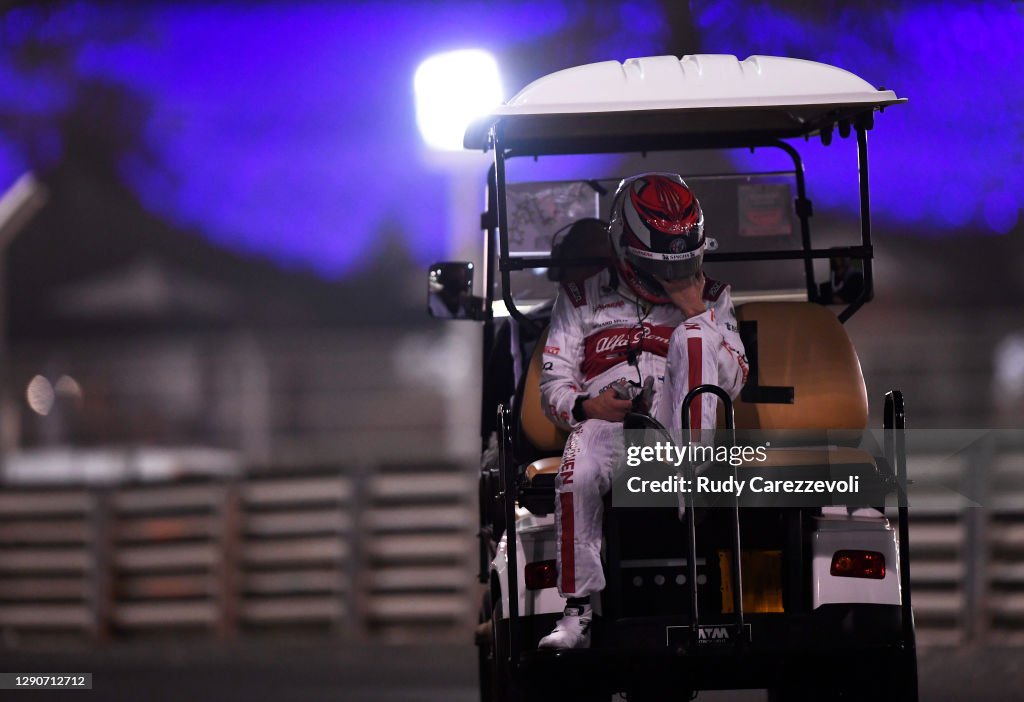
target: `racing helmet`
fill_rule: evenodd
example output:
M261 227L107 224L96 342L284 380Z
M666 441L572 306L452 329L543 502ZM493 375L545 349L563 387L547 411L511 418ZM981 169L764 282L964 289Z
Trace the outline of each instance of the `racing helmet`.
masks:
M657 305L670 302L668 295L655 278L678 279L696 275L701 269L706 243L703 230L703 214L697 198L679 175L671 173L645 173L621 180L613 199L609 231L619 274L636 295Z

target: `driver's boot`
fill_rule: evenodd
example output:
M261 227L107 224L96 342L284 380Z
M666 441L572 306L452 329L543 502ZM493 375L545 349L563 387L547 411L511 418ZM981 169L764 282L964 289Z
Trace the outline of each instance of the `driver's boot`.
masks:
M539 642L538 648L561 649L589 648L591 640L591 634L590 630L593 614L592 606L588 604L566 605L562 618L557 623L553 631Z

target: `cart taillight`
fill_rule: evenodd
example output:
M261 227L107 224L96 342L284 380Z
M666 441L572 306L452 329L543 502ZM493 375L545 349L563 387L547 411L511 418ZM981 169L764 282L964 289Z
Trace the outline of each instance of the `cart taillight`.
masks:
M555 587L557 582L557 572L555 560L546 560L527 564L525 567L525 585L528 590L536 590Z
M857 550L839 550L833 556L830 571L831 576L873 579L885 579L885 559L883 554L875 551Z

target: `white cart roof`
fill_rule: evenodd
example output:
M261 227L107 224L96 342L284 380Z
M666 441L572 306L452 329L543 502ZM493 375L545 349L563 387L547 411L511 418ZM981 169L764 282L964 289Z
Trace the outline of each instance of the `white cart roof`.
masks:
M464 141L465 148L488 149L490 127L499 125L504 147L531 153L614 151L635 142L636 148L654 147L668 141L679 147L739 145L810 134L843 121L854 122L870 117L875 109L905 101L890 90L879 90L852 73L827 64L791 58L752 56L742 61L731 55L687 55L680 59L669 55L590 64L559 71L534 81L505 104L467 128Z

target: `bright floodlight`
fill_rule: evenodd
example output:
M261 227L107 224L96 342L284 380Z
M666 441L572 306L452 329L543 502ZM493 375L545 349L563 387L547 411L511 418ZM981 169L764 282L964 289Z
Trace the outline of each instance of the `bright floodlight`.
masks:
M430 147L441 150L461 150L463 146L463 135L470 122L500 104L502 91L497 63L491 55L482 50L468 49L437 54L423 61L416 71L414 79L417 120L421 135Z

